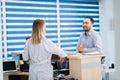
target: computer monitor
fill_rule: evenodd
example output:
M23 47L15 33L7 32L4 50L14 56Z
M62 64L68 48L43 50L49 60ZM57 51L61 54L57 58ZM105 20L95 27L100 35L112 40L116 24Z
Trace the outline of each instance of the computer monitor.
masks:
M8 72L17 71L17 68L16 61L11 61L7 60L9 61L3 61L3 72Z

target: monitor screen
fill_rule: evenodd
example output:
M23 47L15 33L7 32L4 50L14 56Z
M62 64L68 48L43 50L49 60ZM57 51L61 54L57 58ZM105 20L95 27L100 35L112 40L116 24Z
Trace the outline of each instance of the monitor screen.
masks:
M16 62L14 61L3 61L3 72L4 72L17 71Z

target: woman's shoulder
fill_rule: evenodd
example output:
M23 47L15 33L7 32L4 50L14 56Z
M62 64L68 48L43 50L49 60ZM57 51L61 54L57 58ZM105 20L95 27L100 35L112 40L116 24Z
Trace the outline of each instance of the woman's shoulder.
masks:
M42 46L44 46L48 48L49 46L50 48L53 47L55 44L50 40L46 39L46 40L42 42Z
M30 39L28 40L26 40L26 44L31 44L32 42L32 40Z
M43 39L45 40L41 40L40 44L49 43L51 41L47 39Z
M48 39L47 38L44 42L48 44L52 43L52 41Z

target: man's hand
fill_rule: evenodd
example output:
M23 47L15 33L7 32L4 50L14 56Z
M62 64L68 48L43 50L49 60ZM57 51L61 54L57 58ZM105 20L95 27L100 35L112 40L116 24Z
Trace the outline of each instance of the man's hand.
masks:
M82 53L84 50L84 45L80 44L82 45L79 45L77 49L78 49L78 52Z

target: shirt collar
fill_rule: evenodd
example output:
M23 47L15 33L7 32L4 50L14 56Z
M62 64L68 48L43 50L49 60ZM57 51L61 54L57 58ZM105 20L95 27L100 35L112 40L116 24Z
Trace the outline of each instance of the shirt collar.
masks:
M92 28L90 31L86 33L84 32L85 37L86 36L90 36L94 30Z

